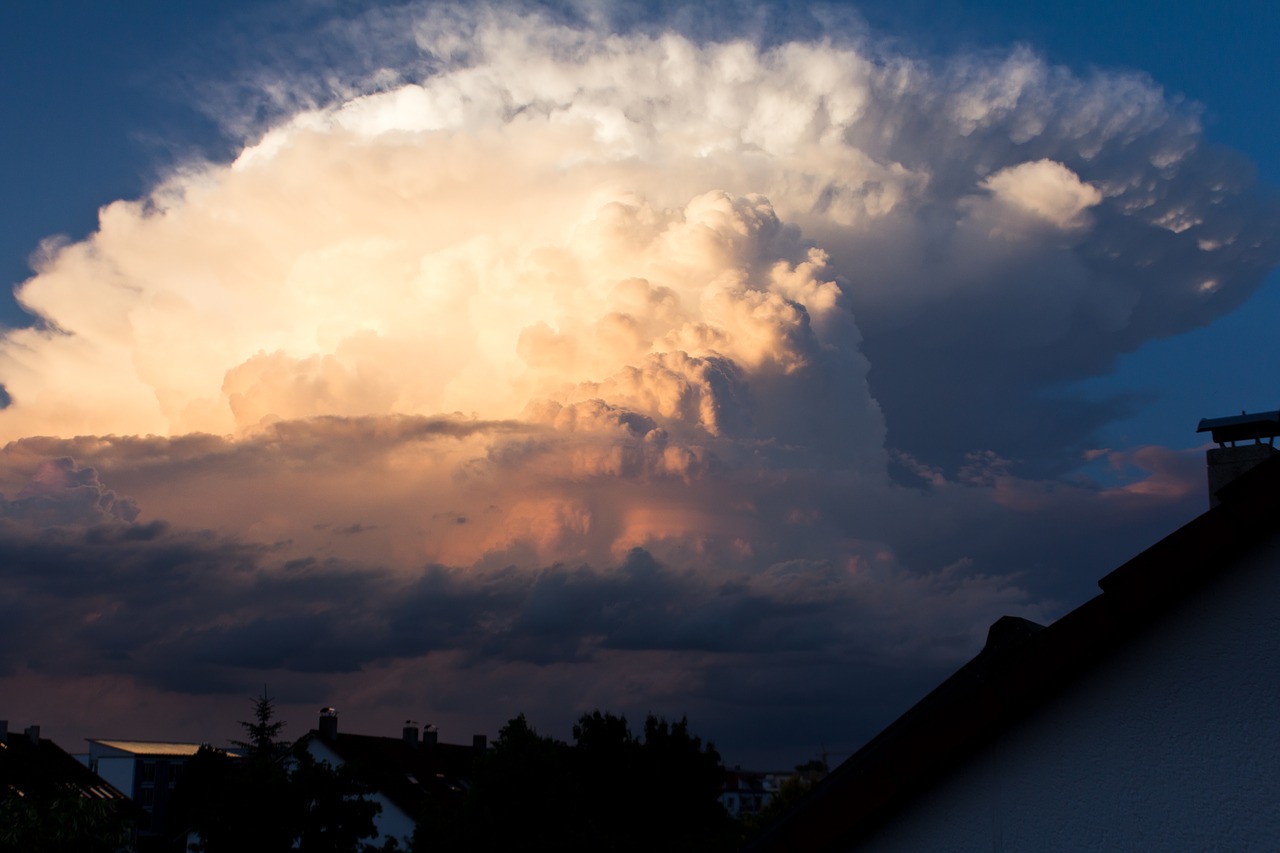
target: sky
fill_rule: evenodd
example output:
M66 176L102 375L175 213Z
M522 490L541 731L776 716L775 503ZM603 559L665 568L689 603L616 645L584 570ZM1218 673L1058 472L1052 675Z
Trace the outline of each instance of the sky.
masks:
M495 730L517 712L561 738L583 711L683 716L733 764L779 767L849 753L980 648L988 626L1005 613L1048 622L1095 594L1097 578L1206 508L1199 418L1276 408L1280 156L1268 97L1280 14L1269 4L1076 3L1068 10L1009 3L683 4L159 3L8 4L0 14L0 192L0 386L0 715L75 748L85 736L223 741L265 685L297 737L331 704L346 730L396 735L404 718L437 725L445 742Z

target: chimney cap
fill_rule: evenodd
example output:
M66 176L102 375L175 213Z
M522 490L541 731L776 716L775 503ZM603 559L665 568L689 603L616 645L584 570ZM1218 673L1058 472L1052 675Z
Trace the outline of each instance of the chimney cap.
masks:
M1210 432L1212 440L1224 447L1228 442L1233 445L1238 441L1250 441L1261 443L1262 439L1268 439L1271 444L1275 437L1280 434L1280 410L1250 414L1243 411L1237 416L1200 420L1197 433Z

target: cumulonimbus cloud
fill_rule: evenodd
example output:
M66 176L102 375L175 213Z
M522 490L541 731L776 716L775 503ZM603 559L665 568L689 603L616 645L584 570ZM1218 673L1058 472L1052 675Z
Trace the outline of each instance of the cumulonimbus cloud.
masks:
M9 434L232 432L275 418L461 411L508 418L543 396L561 400L643 382L627 403L671 410L673 389L650 368L664 357L726 358L764 387L806 382L819 372L843 389L846 443L882 445L876 402L919 455L922 413L903 399L905 387L988 405L999 392L1023 403L1028 383L1088 375L1142 341L1202 324L1246 297L1275 259L1275 209L1250 192L1243 167L1202 144L1196 114L1138 77L1100 74L1082 81L1021 50L999 60L958 59L933 65L825 43L787 43L765 50L747 42L699 44L674 34L617 36L556 26L536 17L491 13L418 22L418 47L442 69L429 77L301 113L271 130L232 163L183 171L143 201L110 204L91 239L51 250L19 298L47 324L9 333L0 349L0 374L13 400L0 419ZM974 425L952 425L972 451L984 448ZM876 368L870 400L861 345L864 334Z
M1018 477L1016 458L1051 469L1075 458L1110 410L1039 393L1054 383L1104 372L1119 353L1208 322L1243 301L1277 260L1276 200L1253 188L1246 163L1204 143L1197 112L1134 73L1071 74L1026 51L921 61L860 41L713 41L650 28L619 34L504 9L415 11L412 61L318 104L295 110L245 145L232 162L184 167L143 199L109 204L87 240L49 243L17 296L42 322L0 338L0 379L12 402L0 412L6 545L34 554L60 536L82 566L94 546L134 567L173 543L210 553L211 579L248 567L269 585L308 565L319 590L341 581L362 606L341 618L311 597L276 620L232 595L218 617L171 639L137 639L157 673L187 654L230 667L320 671L327 633L351 640L340 658L348 669L440 650L531 662L627 653L763 654L770 646L939 659L969 651L984 622L1004 611L1048 613L1060 578L1033 577L1033 536L1068 544L1070 520L1185 506L1187 466L1154 450L1133 457L1154 475L1115 489ZM435 643L405 604L429 622L451 608L489 622ZM286 634L295 639L270 660L245 655ZM550 611L574 616L554 631L544 624ZM39 534L39 525L99 530ZM923 619L951 627L910 634Z

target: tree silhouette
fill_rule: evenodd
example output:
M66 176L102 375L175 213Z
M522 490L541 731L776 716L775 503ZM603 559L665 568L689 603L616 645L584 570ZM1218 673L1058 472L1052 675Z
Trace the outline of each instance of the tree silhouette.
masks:
M714 851L730 849L735 837L734 824L717 801L724 771L716 749L690 733L687 720L671 723L651 715L646 719L642 739L632 732L625 717L597 711L582 716L573 728L573 745L537 734L522 714L511 720L500 732L492 750L477 763L471 787L461 812L432 825L420 824L414 840L413 850L543 850L636 853L643 851Z
M247 741L232 741L233 746L245 751L248 756L256 760L275 760L288 752L290 744L279 739L286 721L275 720L274 699L268 695L265 684L262 695L254 700L254 722L242 721L237 722L246 731Z
M384 847L376 847L363 841L377 836L375 818L382 810L381 804L365 798L374 792L353 774L347 764L334 769L326 762L318 762L306 750L298 750L294 758L296 763L290 776L291 801L299 811L297 825L298 834L295 849L301 853L367 853L376 850L395 850L399 844L393 839L386 840Z
M171 814L180 829L195 830L200 840L191 848L202 853L266 853L291 849L295 836L296 812L290 794L288 774L282 763L265 757L238 757L203 746L189 763L175 791Z
M129 826L117 802L91 799L69 793L59 797L25 796L9 796L0 802L0 853L112 853L127 844L130 835Z
M573 782L566 759L564 743L538 734L521 713L502 728L490 751L476 763L472 783L460 815L454 816L452 830L448 835L448 842L455 850L512 850L575 849L565 845L574 828L565 822L565 809L574 797ZM422 832L415 834L415 849L434 849L435 843L431 828L420 826Z

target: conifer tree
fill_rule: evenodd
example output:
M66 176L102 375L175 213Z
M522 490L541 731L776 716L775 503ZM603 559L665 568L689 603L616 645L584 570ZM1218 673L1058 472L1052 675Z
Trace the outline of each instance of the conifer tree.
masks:
M279 740L279 736L285 725L285 721L275 720L274 699L268 695L265 684L262 695L254 700L254 722L238 721L239 725L245 730L247 741L231 741L235 747L245 751L248 757L257 760L273 760L287 753L290 746L287 741Z

